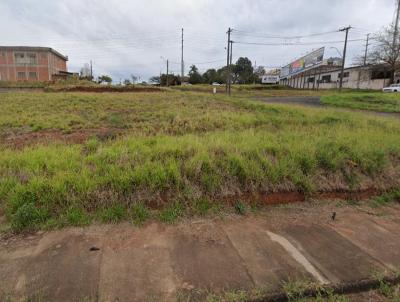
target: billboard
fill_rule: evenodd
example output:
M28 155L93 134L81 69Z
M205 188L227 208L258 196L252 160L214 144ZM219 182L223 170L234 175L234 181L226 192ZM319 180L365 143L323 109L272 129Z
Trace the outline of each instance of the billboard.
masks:
M276 75L263 75L261 79L261 83L264 84L275 84L279 83L280 77Z
M320 64L323 62L324 52L325 48L323 47L321 48L316 50L310 53L303 57L298 59L290 64L282 68L282 71L281 76L284 77L290 76L296 74L312 67Z

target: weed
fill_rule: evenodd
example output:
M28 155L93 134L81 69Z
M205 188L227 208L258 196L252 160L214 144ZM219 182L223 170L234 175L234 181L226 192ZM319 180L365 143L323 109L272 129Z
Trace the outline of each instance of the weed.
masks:
M203 198L201 198L195 201L194 206L195 213L201 216L206 216L210 211L213 207L213 205L209 199L205 197Z
M126 216L126 210L122 205L116 204L112 206L104 209L100 212L100 217L103 223L117 223L124 219Z
M83 209L74 207L71 207L67 210L66 215L66 221L69 225L76 226L83 226L89 224L90 220L89 216L87 214Z
M43 210L39 209L31 202L27 202L19 207L16 211L12 216L11 222L11 226L13 230L18 231L30 229L34 229L38 225L46 221L48 214Z
M184 210L183 206L181 202L176 201L168 206L160 212L160 220L165 223L171 224L175 222L181 217L183 216Z
M237 201L236 202L234 206L235 212L238 215L245 215L247 210L246 205L245 203L239 200Z
M148 208L147 208L145 204L140 202L132 206L131 211L131 218L133 223L138 226L144 224L146 220L150 217L150 212Z

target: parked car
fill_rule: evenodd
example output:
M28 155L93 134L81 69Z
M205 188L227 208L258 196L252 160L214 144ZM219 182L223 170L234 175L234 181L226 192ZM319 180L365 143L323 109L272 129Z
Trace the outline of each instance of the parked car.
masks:
M393 84L388 87L383 88L383 92L400 92L400 84Z
M212 85L215 86L221 86L221 84L217 82L213 82Z

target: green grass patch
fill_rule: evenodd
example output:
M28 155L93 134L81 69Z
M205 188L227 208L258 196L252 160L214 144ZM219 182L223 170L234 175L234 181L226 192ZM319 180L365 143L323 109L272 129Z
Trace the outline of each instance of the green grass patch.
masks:
M321 98L322 103L332 106L348 108L357 109L376 111L381 112L400 112L400 94L396 93L368 92L370 93L351 92L345 93L329 95L326 95Z
M0 100L0 207L5 209L7 221L15 231L55 225L84 225L94 220L112 223L128 219L139 225L153 216L171 224L186 213L202 216L218 212L219 201L235 192L239 200L241 194L268 192L282 187L311 194L321 188L337 188L338 184L351 190L357 190L366 179L371 184L378 178L390 185L390 175L396 175L400 154L400 121L333 109L293 108L286 106L270 105L244 98L229 98L219 95L215 96L196 93L170 91L166 93L109 94L55 93L5 93ZM57 129L75 135L88 131L87 140L80 143L68 143L56 140L15 148L7 142L16 137L36 137ZM123 135L112 140L103 139L93 134L93 129L111 128L123 131ZM151 211L143 204L135 203L139 199L149 204L157 204L161 195L169 198L160 214L150 215ZM33 133L32 125L41 125L42 129Z

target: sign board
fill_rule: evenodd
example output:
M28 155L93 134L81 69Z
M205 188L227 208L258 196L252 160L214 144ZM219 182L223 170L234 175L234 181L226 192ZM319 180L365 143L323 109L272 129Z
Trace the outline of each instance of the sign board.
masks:
M316 50L310 53L305 56L300 58L288 65L282 68L281 76L284 77L290 76L298 73L315 66L320 65L323 61L324 54L325 48L323 47L321 48Z
M276 75L263 75L261 79L261 83L264 84L275 84L279 83L280 77Z

